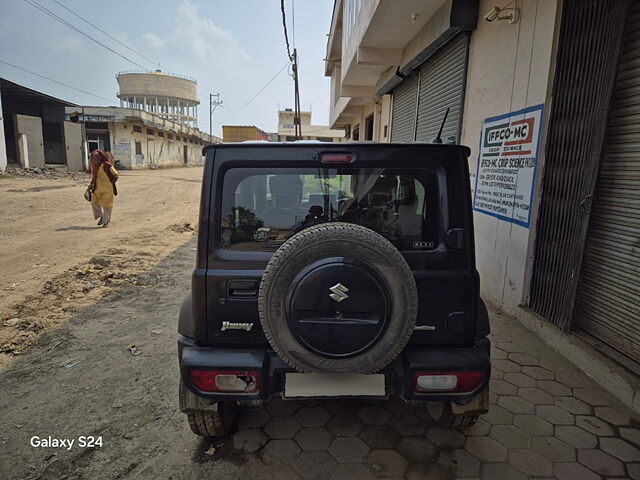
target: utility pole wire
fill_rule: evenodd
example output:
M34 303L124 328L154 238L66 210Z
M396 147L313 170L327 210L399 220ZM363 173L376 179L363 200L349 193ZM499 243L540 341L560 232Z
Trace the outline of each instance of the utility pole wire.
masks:
M14 68L47 80L66 87L83 93L89 95L106 100L110 102L113 100L101 96L73 86L53 79L37 73L23 68L5 61L1 60L0 59L0 63L7 65Z
M101 42L95 39L85 32L76 27L69 22L63 19L34 0L22 0L26 3L30 5L53 18L71 29L79 33L90 40L98 44L127 61L135 65L144 70L146 70L145 67L123 55Z
M285 5L285 0L281 0L281 9L283 25L285 39L288 57L291 60L293 60L289 43L287 28L286 22Z
M57 0L51 0L78 18L94 28L98 30L108 37L127 49L143 58L154 65L159 65L159 63L152 60L141 53L122 42L118 39L75 12Z
M239 109L223 121L227 122L232 118L239 113L257 98L259 95L261 93L275 80L284 69L290 65L290 62L286 62L280 69L253 97Z

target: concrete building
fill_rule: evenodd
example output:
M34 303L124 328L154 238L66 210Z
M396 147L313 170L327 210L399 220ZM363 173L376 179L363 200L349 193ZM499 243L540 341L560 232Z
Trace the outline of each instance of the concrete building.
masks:
M272 137L266 132L254 126L232 126L226 125L222 127L223 131L223 142L228 143L232 142L255 141L261 140L270 141Z
M335 0L326 54L326 75L331 77L331 128L345 128L349 139L384 141L432 141L448 109L442 140L463 143L471 148L470 164L478 267L482 278L482 297L554 339L554 332L570 332L624 366L623 371L640 372L640 209L640 4L627 1L583 2L579 0L514 0L501 9L491 0ZM640 390L613 373L606 380L628 404L640 401Z
M80 125L84 127L88 152L98 149L112 152L120 167L125 169L152 168L187 164L193 165L203 162L202 147L207 144L220 142L219 138L205 133L184 123L177 123L157 114L137 109L114 107L85 107L77 108L69 107L66 111L67 115L78 113Z
M302 135L302 140L318 140L328 142L339 142L344 140L344 130L340 129L333 129L328 126L312 125L311 120L311 111L302 111L300 117L301 117ZM291 141L296 140L295 134L294 113L292 109L286 109L278 112L278 141Z
M120 106L149 112L171 121L193 127L197 127L197 107L199 103L197 92L197 84L196 80L181 75L165 73L160 70L153 71L127 71L121 72L116 76L119 86L119 91L117 96L120 100Z
M2 128L0 128L0 171L4 171L9 163L24 168L43 167L47 164L54 165L67 165L72 169L82 169L81 135L80 126L69 122L65 122L65 106L75 106L71 103L28 88L0 77L0 116Z

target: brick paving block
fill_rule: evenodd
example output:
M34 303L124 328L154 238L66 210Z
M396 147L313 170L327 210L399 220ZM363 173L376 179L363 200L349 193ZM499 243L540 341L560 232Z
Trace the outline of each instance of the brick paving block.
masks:
M239 428L259 428L265 425L271 417L271 415L265 407L256 407L254 408L244 408L239 411L238 418L238 424Z
M381 406L377 405L366 405L361 407L358 413L358 417L362 420L365 425L383 425L387 423L391 418L391 414L386 409Z
M451 447L455 448L464 446L465 436L460 432L454 429L446 429L435 425L430 427L429 427L425 436L435 444L441 447Z
M530 414L534 412L535 407L533 404L522 398L517 396L501 396L498 400L498 405L515 414Z
M493 392L489 392L488 398L489 404L494 405L495 405L499 402L498 401L499 396Z
M322 406L315 406L311 407L307 406L304 406L296 413L295 418L304 426L324 426L330 418L331 414Z
M640 430L633 428L620 428L619 431L621 437L626 440L640 447Z
M491 480L527 480L527 476L521 472L517 471L514 467L507 463L485 463L482 467L482 479Z
M545 420L535 415L516 415L514 418L513 424L525 432L532 436L549 436L553 435L554 429L553 425Z
M414 413L417 407L413 405L411 405L404 401L401 397L397 396L391 396L390 398L382 403L382 406L387 409L390 413L395 414L409 414Z
M523 366L537 366L539 362L536 358L526 353L515 352L510 354L509 352L508 359L513 361Z
M300 448L293 440L287 439L280 440L273 440L269 441L262 451L262 457L265 463L270 464L290 464L301 452Z
M630 463L632 464L627 464L627 470L629 475L632 480L640 480L640 463Z
M464 434L468 436L481 436L488 435L490 430L491 426L483 417L480 417L476 423L472 426L465 429Z
M284 400L278 397L274 397L267 407L270 413L275 416L292 416L301 408L302 404L301 402L294 400Z
M453 450L443 449L439 452L436 463L442 467L445 472L451 473L443 478L449 479L451 478L451 474L453 474L457 477L477 477L480 472L481 464L479 460L463 449L457 449ZM431 474L425 478L431 478L434 472L430 471Z
M517 352L518 353L523 353L525 352L525 348L521 345L514 342L510 342L509 341L505 342L499 342L497 343L497 347L504 351L511 353Z
M591 413L591 406L574 397L564 397L556 397L554 403L558 406L571 413L577 415L586 415Z
M370 449L367 445L358 438L352 437L341 437L335 439L331 444L328 451L339 463L355 463L362 462L365 458Z
M578 372L578 369L568 365L566 359L562 357L554 352L550 355L541 357L540 359L539 366L556 373L565 372Z
M553 476L553 466L552 462L548 460L538 453L530 449L510 449L509 451L508 460L515 468L530 476L545 477Z
M517 386L518 387L536 387L536 380L520 372L517 373L505 373L504 380Z
M554 475L557 480L599 480L601 477L579 463L563 463L559 462L554 464Z
M332 480L375 480L375 475L364 464L340 464L335 468L331 477L329 478Z
M325 450L330 445L334 438L334 437L325 427L304 427L296 433L294 439L303 451L310 451Z
M260 466L260 478L264 478L282 480L301 480L301 478L293 469L288 466L275 463L277 464L268 464Z
M623 476L625 472L623 463L602 450L594 449L578 449L578 462L599 474L605 476Z
M535 405L550 405L554 403L554 399L553 396L542 390L538 388L518 388L518 396L527 400Z
M619 438L607 437L600 438L600 449L621 460L627 462L636 461L640 461L640 450L626 441Z
M402 435L415 436L422 435L425 433L427 426L424 422L415 415L409 414L396 414L391 419L388 425L397 430Z
M405 480L421 480L429 478L432 478L429 473L430 467L430 463L410 463L406 472L403 478ZM376 467L381 469L383 467L375 465ZM440 478L439 476L435 478Z
M512 425L495 425L491 428L490 437L494 439L503 445L508 448L529 448L531 445L531 436L520 429Z
M337 465L336 461L325 451L303 451L300 455L293 460L292 465L293 469L305 480L324 480L330 477Z
M630 424L631 416L617 408L613 407L596 407L594 410L596 416L613 425L618 426L626 426Z
M554 437L534 437L532 444L532 449L552 462L574 462L576 459L576 453L573 447Z
M554 380L554 374L548 370L542 367L538 366L524 366L521 372L526 375L537 380Z
M293 438L294 436L301 427L294 417L272 417L265 425L264 429L269 438L274 439L278 439Z
M265 434L259 428L249 428L240 430L233 435L232 443L234 449L251 453L255 452L264 446L268 440Z
M501 371L505 373L514 373L522 371L522 366L510 360L503 360L499 359L497 360L492 360L492 366Z
M337 415L330 418L330 419L326 426L329 431L336 436L357 436L362 430L363 424L359 418L354 415Z
M595 448L597 445L597 437L577 426L557 426L555 429L555 436L560 440L576 448Z
M401 437L395 430L388 426L369 426L364 428L359 437L372 448L381 449L394 448L400 442Z
M585 375L580 373L559 372L556 376L556 381L565 385L571 388L588 388L594 386L594 382Z
M381 450L374 450L370 452L367 458L367 463L377 472L379 476L383 477L402 478L407 468L408 464L407 460L396 451L387 449Z
M578 388L574 389L574 396L593 406L608 406L614 404L613 400L610 395L606 393L601 389L596 387L594 388Z
M576 425L584 430L597 436L613 436L615 432L611 426L602 420L594 416L590 415L576 415L575 419Z
M540 417L556 425L570 425L574 424L574 416L565 410L559 407L555 406L544 405L540 405L535 408L535 413Z
M505 359L507 359L508 355L508 353L498 348L491 348L490 356L492 360Z
M490 391L498 395L517 395L517 388L515 385L504 380L497 380L491 379L489 385Z
M466 439L465 448L468 452L483 462L499 462L504 461L507 457L507 448L492 438L488 437L470 437Z
M568 387L562 384L552 380L538 380L537 387L553 395L560 396L572 396L572 390Z
M491 424L512 424L514 418L513 414L505 409L498 405L492 405L489 409L488 413L483 416L484 420Z
M432 460L438 452L438 448L430 441L424 437L413 436L403 437L396 449L399 452L406 458L412 462L426 462Z
M496 369L492 369L491 374L491 379L499 380L503 379L504 376L504 372L501 371Z
M323 406L333 414L336 415L343 415L356 416L361 406L356 400L339 400L330 400L323 403Z

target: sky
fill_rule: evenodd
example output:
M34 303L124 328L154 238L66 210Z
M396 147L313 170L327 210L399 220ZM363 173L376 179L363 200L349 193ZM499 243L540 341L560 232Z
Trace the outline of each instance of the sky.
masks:
M86 94L0 63L0 76L9 80L80 105L118 105L116 73L126 70L155 69L159 62L161 70L196 78L201 104L198 109L200 130L209 132L208 93L219 93L224 105L214 112L213 133L221 136L221 125L254 125L271 132L277 131L277 110L293 106L293 81L285 68L254 101L239 111L288 62L279 0L156 0L149 2L134 0L0 0L0 60L92 93ZM332 0L285 0L290 41L298 50L299 60L301 108L312 111L314 124L327 125L329 115L329 78L324 76L324 58L333 4ZM36 2L138 65L132 63L78 33L32 6L30 2ZM60 3L149 59L145 59L111 39L63 8Z

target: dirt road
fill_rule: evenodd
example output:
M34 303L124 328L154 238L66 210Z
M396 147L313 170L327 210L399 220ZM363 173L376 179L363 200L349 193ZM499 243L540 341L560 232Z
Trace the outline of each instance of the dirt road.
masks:
M129 280L135 275L145 270L186 241L196 223L202 172L201 167L137 172L122 172L111 226L105 229L96 227L89 204L81 197L89 179L89 175L68 176L56 179L0 177L0 272L0 366L6 363L26 346L36 340L37 335L58 325L80 308L93 303L103 295L106 287L111 288ZM107 254L109 269L102 265L89 262L93 257Z

